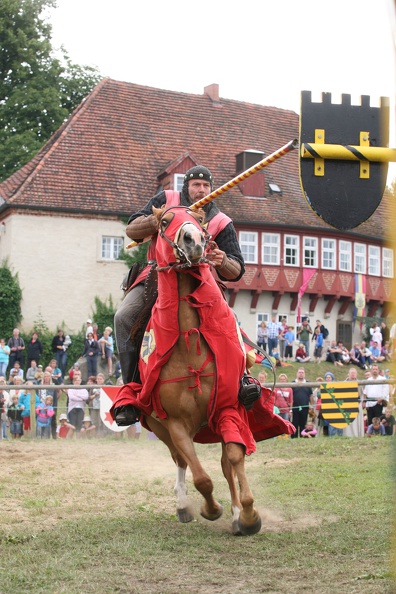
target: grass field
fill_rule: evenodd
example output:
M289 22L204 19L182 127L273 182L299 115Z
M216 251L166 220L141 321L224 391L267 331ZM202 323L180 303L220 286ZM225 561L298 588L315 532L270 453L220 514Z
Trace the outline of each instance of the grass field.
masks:
M175 469L166 448L160 441L149 441L144 430L140 440L107 438L100 440L28 440L1 442L2 468L0 483L1 516L0 531L0 594L48 593L55 594L107 593L214 594L258 593L285 594L307 590L318 593L354 594L395 592L391 574L392 521L395 499L394 480L391 463L396 453L394 438L322 438L314 440L274 439L259 443L257 451L246 462L249 480L263 523L260 533L251 537L232 536L228 488L220 469L220 445L197 446L199 455L215 484L215 494L224 507L223 517L212 524L199 516L200 497L191 484L191 475L187 476L190 496L197 520L189 524L179 524L176 518L173 491Z

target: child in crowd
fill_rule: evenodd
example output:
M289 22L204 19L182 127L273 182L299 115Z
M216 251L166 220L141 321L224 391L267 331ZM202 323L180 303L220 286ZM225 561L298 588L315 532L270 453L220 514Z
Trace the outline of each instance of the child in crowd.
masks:
M321 331L320 326L317 326L314 331L315 342L314 353L315 362L320 363L322 355L324 339L323 340L323 335Z
M51 431L51 419L55 413L53 406L53 397L49 395L46 396L44 404L40 403L36 408L36 413L37 417L36 422L36 434L38 438L50 439Z
M384 426L381 422L379 417L373 417L372 422L368 427L366 434L366 436L370 437L377 436L386 435L385 427Z
M10 424L10 433L13 438L19 438L23 435L22 415L22 411L21 407L18 402L18 396L13 394L11 401L11 405L8 407L7 414Z
M83 423L80 432L81 433L81 437L87 438L94 437L96 434L96 426L92 423L91 418L90 416L84 416L83 421Z
M304 363L310 361L311 358L308 356L302 343L300 343L297 350L296 351L295 360L300 363Z
M284 336L285 340L285 360L289 359L287 358L293 359L293 344L295 339L295 335L293 331L293 326L288 326L287 331L286 331Z
M307 421L305 427L301 433L301 437L306 438L314 438L317 434L317 430L314 425L314 421Z
M275 359L275 366L277 367L282 367L279 353L277 347L273 347L271 356Z
M67 415L63 412L59 417L59 424L56 429L57 437L62 439L69 438L72 436L75 429L75 427L68 422Z

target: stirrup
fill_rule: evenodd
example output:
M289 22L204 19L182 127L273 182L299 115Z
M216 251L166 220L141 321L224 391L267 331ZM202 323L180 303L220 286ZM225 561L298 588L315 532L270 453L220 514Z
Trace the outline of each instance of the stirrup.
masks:
M259 381L255 378L245 373L240 382L240 386L238 394L238 399L247 411L251 410L254 404L261 396L261 385Z
M117 407L114 410L114 420L118 426L129 426L139 421L140 412L137 408L132 405L127 405L123 406Z

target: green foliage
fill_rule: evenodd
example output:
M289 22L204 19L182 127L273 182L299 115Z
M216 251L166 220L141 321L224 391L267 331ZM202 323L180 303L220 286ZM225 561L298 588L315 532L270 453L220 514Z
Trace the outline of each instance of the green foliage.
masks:
M12 331L21 322L22 316L21 309L22 291L19 284L18 276L17 274L13 275L6 260L1 263L0 272L0 336L5 338L6 342L12 335Z
M118 259L124 260L129 269L134 263L138 263L145 264L147 261L147 255L148 249L150 242L146 242L139 245L134 248L131 252L127 252L124 250L121 251Z
M1 0L0 5L0 139L0 180L6 178L29 161L61 125L101 78L97 70L72 64L65 49L61 47L60 58L55 57L51 42L52 28L43 15L46 9L57 6L54 0Z
M97 295L95 298L95 307L92 314L92 319L94 323L98 324L99 332L101 335L105 327L109 326L114 329L114 317L116 310L111 296L110 294L108 300L102 301Z

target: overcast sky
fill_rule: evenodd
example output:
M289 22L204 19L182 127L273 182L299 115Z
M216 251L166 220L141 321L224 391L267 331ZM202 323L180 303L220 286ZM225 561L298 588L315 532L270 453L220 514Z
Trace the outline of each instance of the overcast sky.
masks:
M178 0L157 3L132 0L113 0L104 4L94 0L57 0L57 8L49 12L49 19L53 26L53 46L64 45L74 63L97 67L102 74L117 80L187 93L202 94L204 87L213 83L219 83L220 97L299 111L301 90L311 90L314 100L319 100L323 91L332 93L334 102L339 101L341 93L351 93L353 103L359 103L360 94L371 95L371 105L378 106L381 95L391 98L391 144L394 148L395 58L393 0L264 0L229 3L204 0L188 3Z

